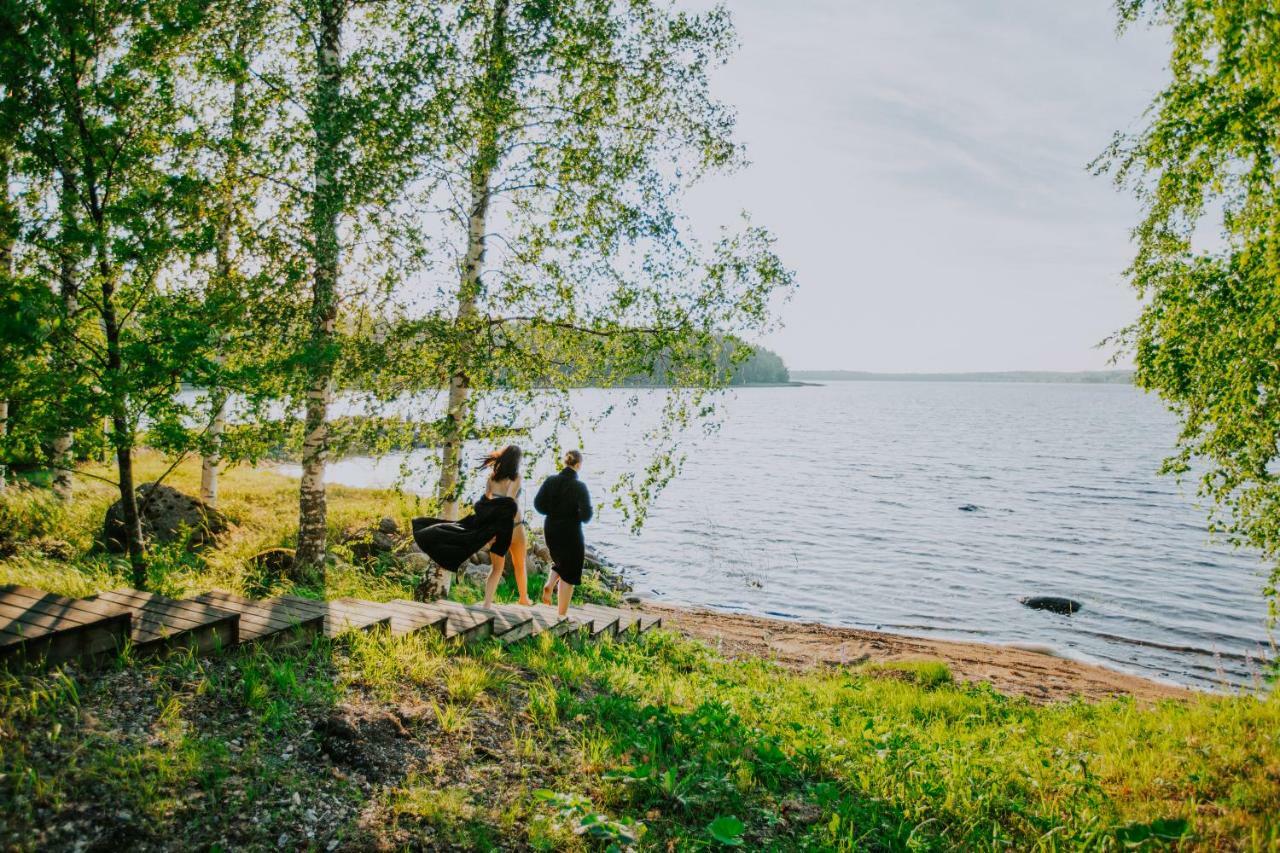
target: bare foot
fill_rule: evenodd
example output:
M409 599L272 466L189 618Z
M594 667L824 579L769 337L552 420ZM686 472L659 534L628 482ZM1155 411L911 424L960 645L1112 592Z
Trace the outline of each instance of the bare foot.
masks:
M542 591L541 602L545 605L551 605L552 601L552 589L549 587L544 587Z
M519 600L518 603L521 606L529 607L534 605L532 601L526 597L526 598Z

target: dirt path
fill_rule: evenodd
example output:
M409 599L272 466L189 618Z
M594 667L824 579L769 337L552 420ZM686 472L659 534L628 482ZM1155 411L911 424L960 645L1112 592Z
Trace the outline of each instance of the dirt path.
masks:
M918 638L879 632L786 621L650 603L644 603L643 610L662 617L664 626L709 642L729 657L764 656L798 668L819 665L932 659L944 661L957 679L972 682L987 681L1004 694L1024 696L1039 702L1061 701L1077 696L1093 700L1116 696L1132 696L1143 702L1194 696L1194 691L1084 663L1004 646Z

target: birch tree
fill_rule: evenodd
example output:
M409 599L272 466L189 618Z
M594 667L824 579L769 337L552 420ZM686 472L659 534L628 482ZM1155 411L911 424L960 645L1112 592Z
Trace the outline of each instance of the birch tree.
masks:
M1276 356L1280 343L1280 78L1280 15L1273 0L1119 0L1122 27L1148 21L1170 29L1169 82L1149 106L1146 124L1136 133L1118 135L1097 166L1111 170L1120 184L1132 188L1143 205L1143 216L1133 231L1136 255L1126 274L1144 302L1140 317L1117 340L1133 353L1137 384L1160 394L1183 423L1177 453L1165 463L1165 471L1184 474L1200 463L1200 493L1214 503L1212 526L1236 543L1256 547L1271 561L1280 561L1280 366ZM1266 588L1274 618L1280 599L1280 569L1274 569Z
M145 553L132 459L141 418L163 423L179 416L175 395L182 379L198 379L211 332L196 298L164 279L174 260L197 248L202 234L195 221L204 187L188 167L190 119L176 95L173 66L199 33L204 11L202 3L159 5L141 0L67 4L50 0L29 0L6 5L3 37L16 98L4 114L5 131L32 186L59 185L59 223L46 229L37 215L30 217L33 244L47 259L76 276L75 303L63 299L58 342L60 367L49 370L50 385L63 395L47 405L60 423L89 425L109 419L125 532L125 545L136 586L147 584Z
M714 356L718 334L757 333L770 325L773 300L791 288L791 275L772 251L772 236L749 223L704 245L678 207L690 185L709 174L733 170L744 161L733 135L733 112L709 93L709 73L729 56L735 43L730 18L722 6L700 15L682 12L662 0L613 3L602 0L560 0L513 4L506 0L470 0L455 5L458 54L447 76L459 91L450 118L449 157L427 168L443 189L427 208L440 214L446 249L459 259L454 287L440 286L440 296L452 309L441 383L448 386L438 489L444 517L456 517L462 479L461 447L477 431L474 390L516 392L512 409L527 412L537 389L567 389L584 383L618 384L666 359L666 374L687 393L668 399L668 426L702 410L702 390L721 383ZM553 420L568 421L567 394L554 395L558 408L541 392L542 412ZM669 461L649 469L645 493L674 471Z
M369 293L386 293L401 267L394 254L402 232L397 207L413 174L409 167L433 141L432 117L438 56L444 48L431 4L396 2L355 3L350 0L307 0L288 5L297 39L283 63L268 75L281 92L280 185L288 188L279 205L294 244L301 248L310 284L306 339L293 363L299 377L304 419L296 562L302 570L322 568L326 542L327 504L324 478L329 450L329 409L342 378L340 372L345 340L338 325L343 301L353 312ZM353 274L352 263L358 265L362 279ZM298 169L307 175L299 182Z

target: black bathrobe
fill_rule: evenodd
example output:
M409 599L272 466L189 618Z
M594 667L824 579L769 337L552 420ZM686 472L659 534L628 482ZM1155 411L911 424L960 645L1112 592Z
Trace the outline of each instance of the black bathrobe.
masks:
M585 545L581 525L591 520L593 512L588 490L572 468L565 467L561 472L546 479L534 499L534 508L547 516L544 526L544 537L557 573L566 583L580 585L585 555Z
M439 565L450 571L456 571L472 556L492 540L489 552L504 558L510 546L519 505L514 499L506 496L483 497L473 505L473 514L456 522L424 517L412 519L412 532L417 545Z

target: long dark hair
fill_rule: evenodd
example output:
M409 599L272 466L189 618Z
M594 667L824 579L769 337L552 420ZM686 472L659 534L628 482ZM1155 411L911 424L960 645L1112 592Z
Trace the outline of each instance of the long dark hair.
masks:
M491 476L495 481L514 480L519 474L519 468L522 452L519 446L510 444L485 456L476 470L491 469Z

